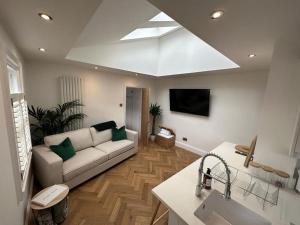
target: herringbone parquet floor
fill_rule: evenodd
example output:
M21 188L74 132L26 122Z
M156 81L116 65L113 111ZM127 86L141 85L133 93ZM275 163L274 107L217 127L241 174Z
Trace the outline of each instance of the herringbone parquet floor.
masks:
M139 147L138 153L134 156L126 160L105 172L72 190L69 196L69 214L63 225L149 225L154 209L158 202L151 193L151 189L192 162L199 158L200 156L176 147L172 149L163 149L152 143L145 147ZM167 224L167 219L160 221L160 225ZM164 211L164 207L160 208L158 215Z

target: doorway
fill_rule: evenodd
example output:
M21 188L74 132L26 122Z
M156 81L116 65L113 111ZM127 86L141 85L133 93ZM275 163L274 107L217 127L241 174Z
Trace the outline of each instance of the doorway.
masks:
M148 144L148 138L149 110L149 90L148 88L126 87L126 107L125 122L126 128L136 131L139 133L139 143L143 143L141 144L146 145Z

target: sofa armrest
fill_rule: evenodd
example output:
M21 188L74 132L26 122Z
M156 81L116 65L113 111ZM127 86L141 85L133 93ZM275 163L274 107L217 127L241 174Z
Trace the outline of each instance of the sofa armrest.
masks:
M136 131L131 130L127 129L126 130L126 134L128 139L134 142L135 147L139 146L138 145L138 132Z
M43 187L47 187L55 184L59 184L63 183L63 160L58 155L53 152L47 147L43 145L40 146L35 146L32 151L33 151L34 174L37 178L39 182Z

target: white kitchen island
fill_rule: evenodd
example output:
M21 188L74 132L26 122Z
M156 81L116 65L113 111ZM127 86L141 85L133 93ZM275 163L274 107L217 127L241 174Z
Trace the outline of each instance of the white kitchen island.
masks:
M191 164L171 177L167 180L155 187L152 191L155 196L170 210L169 217L169 225L204 225L204 223L194 215L195 211L207 197L211 191L203 190L200 198L194 196L198 178L198 171L201 160L201 157L200 159ZM275 206L266 205L265 209L262 209L262 203L253 194L244 198L239 189L233 187L232 189L231 198L272 222L272 225L289 225L291 224L300 225L300 196L291 191L285 190L280 190L278 204ZM235 153L235 144L226 142L224 142L212 151L222 157L229 165L238 169L238 170L250 173L251 171L243 166L245 157ZM204 167L205 171L207 167L211 168L219 162L218 159L209 156L205 161ZM217 185L213 183L213 188L223 193L224 189L224 185Z

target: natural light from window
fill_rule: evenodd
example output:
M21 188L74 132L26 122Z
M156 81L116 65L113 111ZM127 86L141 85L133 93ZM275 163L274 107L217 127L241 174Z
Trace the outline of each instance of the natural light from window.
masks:
M25 98L25 93L23 92L22 81L22 71L18 64L16 63L7 56L7 71L9 83L10 93L10 99L12 108L13 124L14 128L16 145L17 157L16 161L18 164L20 175L22 187L22 191L25 190L26 185L30 167L32 143L31 142L30 126L29 119L27 102Z
M148 21L157 22L161 22L170 21L174 21L173 19L163 12L160 13Z
M178 26L170 26L168 27L158 27L144 28L140 28L136 29L127 35L122 38L121 40L129 40L146 38L150 38L159 37L172 31L178 28Z

